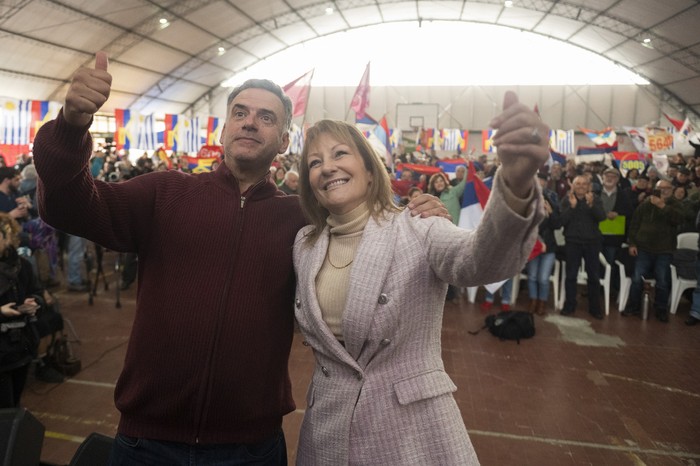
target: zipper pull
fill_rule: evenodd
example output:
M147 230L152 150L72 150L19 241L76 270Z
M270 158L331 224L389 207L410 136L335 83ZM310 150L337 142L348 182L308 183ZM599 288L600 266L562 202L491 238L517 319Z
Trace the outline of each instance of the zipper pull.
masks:
M241 196L241 198L240 205L241 209L245 207L244 206L246 199L244 196Z

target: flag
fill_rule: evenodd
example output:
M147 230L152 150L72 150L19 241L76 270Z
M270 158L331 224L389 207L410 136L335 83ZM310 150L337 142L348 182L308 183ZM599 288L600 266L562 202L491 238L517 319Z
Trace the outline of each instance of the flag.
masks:
M132 135L130 129L132 125L131 122L131 111L128 109L115 109L115 126L114 141L117 150L125 149L130 151L132 142Z
M286 153L299 154L302 152L304 143L304 133L300 127L293 123L289 133L290 142Z
M369 114L365 113L361 118L356 115L356 125L369 141L378 153L384 158L387 168L393 168L393 160L390 141L390 133L385 115L380 121L374 120Z
M177 133L180 129L178 123L179 115L171 114L165 114L165 129L163 139L163 145L166 150L171 150L176 153L179 150L178 145L178 137Z
M421 174L425 174L428 178L434 174L441 172L441 168L420 164L399 163L396 167L397 178L400 178L400 175L403 170L409 170L415 173Z
M476 169L470 160L467 173L467 182L463 196L461 213L460 214L459 227L470 230L476 229L481 220L483 214L483 210L487 203L490 192L492 182L492 178L488 178L483 180L476 176Z
M31 121L29 137L29 142L33 142L38 131L45 123L57 117L61 107L60 103L47 101L32 101L31 106Z
M574 154L574 136L574 130L565 130L557 129L556 132L556 142L553 146L556 151L563 154Z
M203 158L187 156L183 156L182 158L186 162L191 173L197 173L210 172L212 169L212 164L220 160L216 157Z
M455 179L455 174L457 167L462 166L466 166L466 160L459 158L457 159L446 159L438 160L436 164L438 168L439 168L451 179Z
M219 143L221 131L221 118L209 116L208 119L207 126L206 145L216 145Z
M402 135L402 131L398 128L390 128L390 148L392 152L397 149L400 144L403 144Z
M614 151L612 154L618 168L624 177L628 171L632 169L636 169L641 173L645 170L647 163L647 158L638 152L620 151Z
M617 135L612 127L608 127L600 131L583 128L579 126L579 128L596 146L601 147L617 147Z
M202 145L200 134L200 120L198 116L191 119L184 118L181 125L179 137L181 144L180 150L183 152L192 153L197 153Z
M552 162L558 162L560 165L565 166L567 161L566 156L562 154L550 149L550 154Z
M29 131L31 124L31 100L26 100L8 99L1 100L0 113L0 144L15 145L25 145L29 144Z
M670 121L676 130L676 131L681 132L688 127L689 123L689 119L687 118L683 120L674 119L670 117L665 113L662 112L665 117Z
M311 70L283 87L283 91L291 100L293 104L293 117L303 116L305 115L308 98L310 91L310 84L314 73L314 69Z
M365 112L369 105L369 99L370 87L369 83L370 75L370 63L368 63L364 73L352 99L351 104L351 109L355 111L356 115L356 118L364 118Z
M156 151L155 149L155 155L165 164L168 169L172 169L172 161L168 156L165 150L161 145Z
M465 152L468 142L468 131L463 131L459 129L443 129L439 130L441 142L441 149L447 151L453 151L459 153Z
M139 115L138 120L138 126L136 148L143 150L156 150L158 143L158 136L154 121L154 116L152 115Z
M497 129L490 129L486 130L482 130L482 153L495 153L497 150L493 143L493 139L497 133Z
M490 177L482 181L476 174L474 163L470 161L468 167L466 184L462 200L462 207L458 226L467 230L473 230L477 228L481 220L490 192L492 186L493 178ZM498 282L484 285L489 292L493 293L501 287L506 280Z

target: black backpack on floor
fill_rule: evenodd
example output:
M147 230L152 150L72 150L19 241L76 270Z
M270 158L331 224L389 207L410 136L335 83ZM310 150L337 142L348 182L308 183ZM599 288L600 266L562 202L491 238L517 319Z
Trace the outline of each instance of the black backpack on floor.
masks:
M485 319L485 323L482 329L488 328L489 332L503 340L516 340L519 345L520 339L525 339L533 337L535 333L534 319L531 313L524 311L503 311L496 314L488 315ZM474 335L480 332L468 332Z

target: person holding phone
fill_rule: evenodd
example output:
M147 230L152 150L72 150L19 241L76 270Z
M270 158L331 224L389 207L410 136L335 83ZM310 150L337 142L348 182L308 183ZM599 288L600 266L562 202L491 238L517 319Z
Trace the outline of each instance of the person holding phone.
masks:
M35 296L41 296L42 290L36 287L31 266L27 260L17 254L19 242L20 225L7 213L0 213L0 408L10 408L18 406L22 392L26 382L29 367L38 346L38 335L34 326L36 312L40 308Z

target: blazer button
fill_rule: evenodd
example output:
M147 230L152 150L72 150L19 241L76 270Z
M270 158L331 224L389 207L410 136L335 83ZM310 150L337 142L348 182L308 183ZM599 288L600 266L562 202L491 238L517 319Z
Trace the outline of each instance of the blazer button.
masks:
M323 374L327 377L329 377L329 373L328 369L324 366L321 366L321 370Z
M296 307L299 308L301 307L301 300L298 298L296 298L295 303Z
M385 338L380 341L380 345L383 346L388 346L391 342L391 340Z
M356 373L356 377L358 380L362 380L363 378L363 376L361 372L357 371Z
M388 300L388 296L384 293L383 293L381 294L380 295L378 301L379 304L387 304L389 299Z

